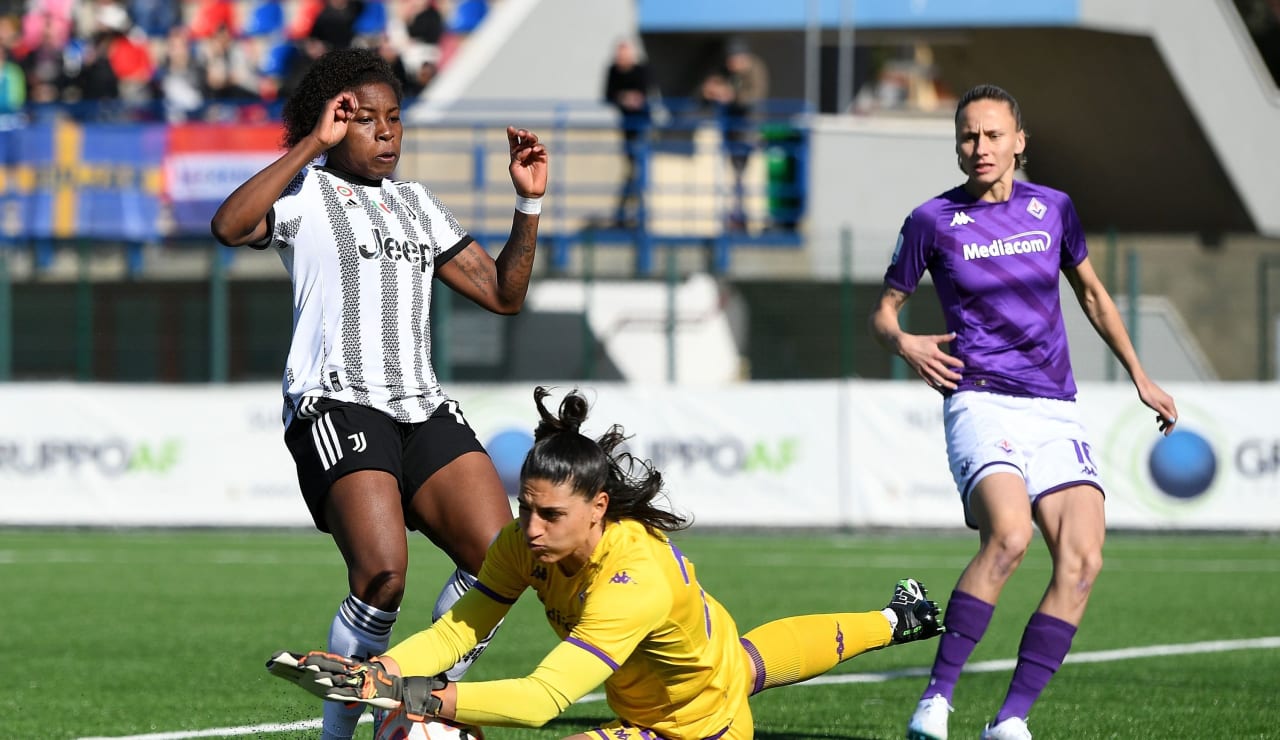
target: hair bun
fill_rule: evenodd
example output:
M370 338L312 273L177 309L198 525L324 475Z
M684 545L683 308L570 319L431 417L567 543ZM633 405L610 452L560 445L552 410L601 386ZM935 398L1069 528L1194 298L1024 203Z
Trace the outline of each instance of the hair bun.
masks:
M586 419L589 410L587 401L581 393L575 390L565 395L561 402L559 413L560 419L566 430L579 434L582 425Z
M552 434L563 432L575 435L581 434L580 429L588 414L589 404L580 391L574 390L567 393L561 401L558 414L553 414L546 409L544 402L552 393L546 388L538 385L534 392L535 403L541 419L534 432L535 440L540 440Z

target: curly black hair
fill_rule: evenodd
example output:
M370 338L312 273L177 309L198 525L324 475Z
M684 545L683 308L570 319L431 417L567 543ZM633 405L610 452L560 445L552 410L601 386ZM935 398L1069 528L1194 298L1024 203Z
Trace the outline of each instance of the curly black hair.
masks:
M307 72L290 98L286 102L281 115L285 129L284 146L291 149L312 131L326 103L340 93L371 83L384 83L391 87L398 102L403 98L402 86L389 65L376 51L360 48L345 48L331 51L318 58Z

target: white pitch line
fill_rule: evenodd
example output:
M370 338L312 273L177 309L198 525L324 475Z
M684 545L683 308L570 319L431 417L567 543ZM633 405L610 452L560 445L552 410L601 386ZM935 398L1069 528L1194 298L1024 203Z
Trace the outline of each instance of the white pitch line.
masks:
M1151 646L1067 654L1065 663L1098 663L1154 657L1161 657L1245 650L1274 649L1280 648L1280 637L1263 637L1250 639L1211 641L1195 643ZM929 676L930 668L909 668L896 671L877 673L861 673L819 676L803 683L807 685L824 685L852 683L877 683L896 678ZM965 664L963 673L984 673L1010 671L1016 667L1016 660L1004 659Z
M1119 572L1280 573L1280 558L1235 558L1227 557L1146 559L1124 552L1108 556L1105 568L1106 573ZM214 550L209 552L189 554L167 561L172 564L240 566L273 565L313 565L342 567L336 554L303 552L282 554L247 550ZM17 550L0 548L0 566L37 564L48 565L79 565L87 563L117 565L148 564L153 561L147 556L130 552L101 553L89 550L49 549ZM970 553L950 556L859 555L857 563L861 569L878 568L899 571L905 569L962 569L971 559ZM816 568L847 569L850 563L843 557L827 557L815 560L805 555L779 554L758 554L739 560L740 564L756 568ZM1046 559L1022 563L1022 570L1048 571L1052 565Z
M1065 663L1097 663L1148 658L1247 650L1280 649L1280 636L1247 639L1210 641L1194 643L1150 646L1069 654ZM194 738L219 738L319 729L322 721L318 718L286 724L263 724L254 726L154 733L124 736L104 736L82 737L77 740L186 740ZM930 670L924 666L893 671L820 676L798 685L828 685L858 683L878 683L900 678L928 676ZM984 673L1010 671L1016 666L1016 660L995 660L966 664L963 673ZM583 697L578 703L590 703L604 700L605 694L593 693ZM371 714L361 716L361 723L372 722Z

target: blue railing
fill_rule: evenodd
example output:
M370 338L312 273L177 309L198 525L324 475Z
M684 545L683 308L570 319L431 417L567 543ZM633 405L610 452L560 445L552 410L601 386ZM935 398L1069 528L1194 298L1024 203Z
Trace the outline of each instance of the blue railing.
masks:
M508 177L504 127L510 123L538 131L552 153L552 177L541 228L553 271L568 271L573 247L584 243L633 249L636 273L652 273L657 249L693 244L707 248L710 270L726 271L734 246L799 246L805 204L808 163L807 117L799 103L774 100L748 120L721 119L709 108L682 100L665 102L651 125L623 131L613 110L594 103L491 101L469 102L439 114L423 104L407 108L403 157L397 176L422 181L438 195L482 243L498 246L509 231L513 197ZM233 132L257 140L258 156L274 156L279 123L227 124L224 134L192 136L190 129L123 116L116 104L104 108L36 109L8 120L0 135L4 168L0 178L0 235L11 247L34 249L38 267L50 264L60 243L109 242L126 244L130 272L143 272L142 244L208 243L207 219L241 174L227 162L247 151L226 144ZM198 154L211 154L224 182L177 186L175 161L198 162ZM730 164L734 154L747 158L741 182ZM94 123L103 116L119 116L110 123Z
M687 100L667 101L656 111L653 124L627 129L612 110L593 103L543 105L505 101L469 102L443 113L411 109L406 118L426 124L422 136L407 135L401 175L423 181L454 209L481 241L505 240L511 218L511 189L505 172L507 161L502 132L508 122L538 131L552 153L552 177L542 223L542 236L549 244L552 270L568 270L572 247L584 243L633 248L636 273L652 273L657 249L691 245L707 248L710 270L726 271L734 246L793 247L800 244L808 174L808 119L800 102L772 100L750 119L731 121L716 118L715 111ZM740 190L736 185L725 142L732 131L740 131L747 144L747 164ZM450 154L455 155L454 168L434 166ZM458 163L458 154L468 158L465 168Z

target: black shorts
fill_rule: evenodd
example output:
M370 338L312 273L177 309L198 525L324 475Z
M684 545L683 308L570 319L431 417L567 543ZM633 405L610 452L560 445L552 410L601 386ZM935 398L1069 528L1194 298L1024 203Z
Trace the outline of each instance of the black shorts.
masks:
M285 432L285 441L295 461L301 491L317 528L325 533L330 531L324 519L325 500L333 483L347 474L363 470L382 470L394 476L398 482L403 506L407 508L413 495L430 476L462 455L473 451L486 452L463 416L457 402L450 400L441 405L427 421L416 423L398 422L381 411L356 404L322 399L310 405L308 415L295 417Z

